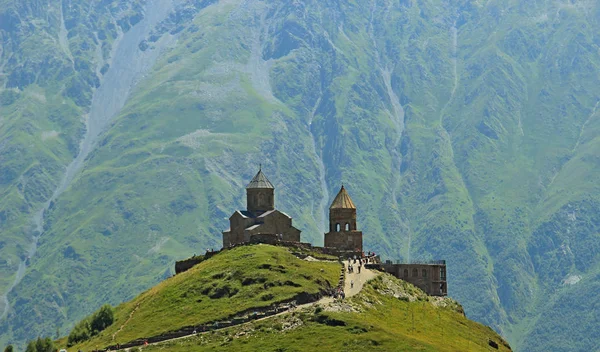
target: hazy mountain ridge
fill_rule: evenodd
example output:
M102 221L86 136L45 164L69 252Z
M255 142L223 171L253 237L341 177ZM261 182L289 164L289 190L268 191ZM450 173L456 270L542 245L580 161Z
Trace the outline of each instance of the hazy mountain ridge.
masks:
M569 336L571 322L542 316L582 312L582 301L598 281L598 192L593 175L597 168L596 109L600 96L597 86L598 8L593 2L482 3L466 1L458 4L433 1L301 3L222 1L215 4L187 2L151 32L178 38L175 45L160 57L88 159L78 181L58 199L47 218L44 241L28 275L10 298L17 309L39 302L35 309L53 316L59 307L71 307L56 324L72 323L104 301L120 302L168 275L173 259L217 244L232 210L243 206L242 189L260 161L276 187L277 206L294 217L305 239L320 243L329 192L344 182L359 208L359 227L364 230L367 247L393 258L447 258L451 292L465 307L467 314L506 333L512 345L527 350L546 349ZM41 282L55 282L63 300L49 299L45 291L32 294ZM593 348L593 337L568 346L573 350ZM24 310L11 321L16 326L32 320ZM150 35L139 41L141 51L158 39ZM570 276L577 276L588 284L562 285ZM89 295L98 281L112 284ZM585 325L599 326L592 316ZM92 307L83 312L81 301ZM6 205L18 204L5 197ZM12 182L6 189L17 192Z

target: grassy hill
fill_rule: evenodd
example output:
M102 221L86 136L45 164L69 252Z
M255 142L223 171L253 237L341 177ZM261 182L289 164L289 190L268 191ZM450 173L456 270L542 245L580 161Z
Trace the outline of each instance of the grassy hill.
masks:
M272 304L292 299L301 294L317 294L328 291L338 284L341 267L337 262L310 262L298 259L285 248L263 245L234 248L223 252L197 265L188 271L167 279L134 299L115 308L115 322L100 334L92 339L73 348L88 349L127 342L140 338L153 336L188 326L222 320L252 308L266 307Z
M466 318L460 305L452 299L429 297L417 288L389 275L381 275L368 283L358 295L343 301L311 306L289 313L146 348L149 351L255 351L358 350L366 348L379 351L472 351L489 350L489 340L497 342L500 351L509 350L508 345L491 329ZM298 259L291 255L286 248L259 245L237 248L226 251L200 264L189 271L166 280L133 300L116 307L116 321L106 330L88 342L70 348L84 350L151 336L192 324L196 324L230 316L238 312L288 299L301 292L314 293L327 289L332 282L337 282L340 266L336 263L310 262ZM227 292L220 297L213 297L218 292ZM111 337L118 331L115 339Z

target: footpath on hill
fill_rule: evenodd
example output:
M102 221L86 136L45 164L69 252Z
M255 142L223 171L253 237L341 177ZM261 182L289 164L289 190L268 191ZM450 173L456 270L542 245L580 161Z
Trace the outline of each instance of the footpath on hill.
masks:
M360 273L358 273L358 264L353 264L354 268L354 272L350 273L348 271L348 261L344 261L344 266L346 273L345 280L345 284L344 291L347 297L351 297L359 293L362 289L365 283L379 275L379 273L373 270L367 269L363 266Z
M358 273L358 264L352 264L348 261L343 261L343 269L345 273L344 287L344 291L346 298L352 297L360 292L364 286L366 282L378 276L380 273L376 271L364 268L363 266L360 273ZM316 301L297 306L291 306L287 309L276 314L253 320L231 325L223 328L229 328L267 319L317 305L324 305L332 303L336 300L330 296L326 296ZM153 346L188 338L202 334L209 333L210 331L200 332L147 344L146 346ZM120 349L115 349L115 351L128 351L133 347ZM349 265L353 265L354 270L351 274L348 269ZM310 257L308 260L315 261L322 261ZM140 348L145 346L136 346Z

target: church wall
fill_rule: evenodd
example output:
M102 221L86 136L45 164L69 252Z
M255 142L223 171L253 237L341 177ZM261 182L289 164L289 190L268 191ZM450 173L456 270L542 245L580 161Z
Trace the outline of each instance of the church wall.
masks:
M350 231L357 231L356 222L356 209L330 209L329 219L330 223L330 232L345 231L345 225L348 224ZM338 231L336 228L336 224L339 224L340 228Z
M259 212L257 213L268 211L274 209L274 189L264 189L261 188L257 189L247 189L247 210L253 212Z
M230 217L230 230L226 232L223 232L223 248L228 247L231 245L243 243L247 241L244 230L255 223L255 219L245 217L237 212Z
M231 239L231 232L227 231L229 232L223 232L222 235L222 243L223 241L222 247L224 248L229 247L232 242Z
M283 233L283 241L290 242L300 242L301 236L301 231L293 227L290 228L289 228L284 232Z
M230 231L226 232L223 232L223 246L224 248L229 247L232 245L243 243L245 242L244 237L244 233L242 233Z
M301 231L292 226L292 219L288 216L278 211L276 211L263 217L254 218L252 224L261 224L260 226L251 230L246 230L246 228L240 229L241 235L239 243L245 243L256 242L263 235L269 238L272 235L282 235L278 240L293 242L300 242L300 235Z
M280 234L284 233L292 227L292 219L279 211L276 211L262 218L256 219L259 221L263 221L263 223L260 227L260 233L267 233Z
M251 218L247 218L242 216L238 213L236 212L230 219L230 231L233 232L243 232L244 229L254 224L255 220Z
M343 231L341 232L332 232L325 234L325 247L329 247L336 248L342 250L353 251L357 250L362 253L362 232L358 231Z

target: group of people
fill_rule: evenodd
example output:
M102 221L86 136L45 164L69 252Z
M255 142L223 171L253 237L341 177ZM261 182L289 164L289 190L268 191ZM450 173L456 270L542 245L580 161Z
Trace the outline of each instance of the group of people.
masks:
M354 265L353 265L349 263L347 270L348 270L348 273L354 273ZM358 266L358 274L360 274L362 266L363 265L359 263Z
M344 290L340 287L339 287L333 292L332 297L335 299L345 299L345 294Z
M361 272L362 266L369 263L370 262L370 258L368 257L364 257L366 258L358 258L351 259L353 258L348 258L348 273L354 273L355 271L354 266L357 265L357 273L360 274Z

